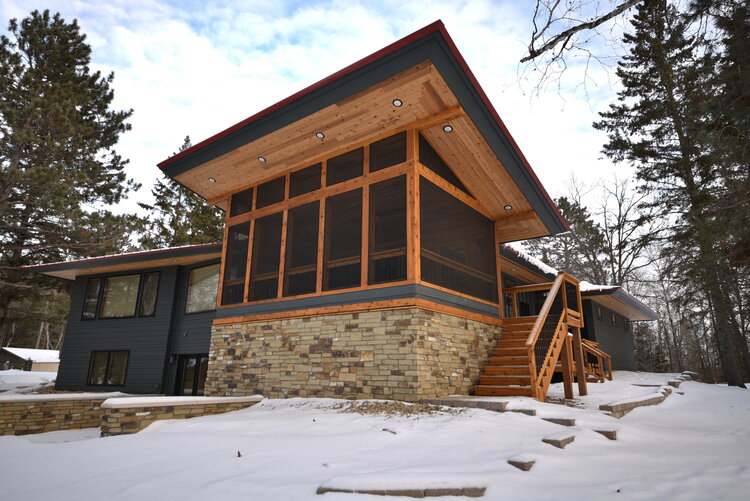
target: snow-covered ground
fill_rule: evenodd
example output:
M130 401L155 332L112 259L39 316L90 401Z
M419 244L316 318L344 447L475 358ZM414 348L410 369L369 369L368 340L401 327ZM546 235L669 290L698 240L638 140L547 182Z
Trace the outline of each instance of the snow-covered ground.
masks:
M55 380L57 376L57 372L35 372L12 369L0 371L0 396L4 396L21 394L51 385Z
M36 436L0 437L0 485L3 499L87 500L91 499L292 500L383 500L381 496L335 493L316 495L317 487L386 489L487 486L484 500L608 500L747 500L750 486L750 391L687 381L660 405L636 409L618 421L597 410L599 403L642 397L660 388L635 384L665 385L672 375L618 372L614 382L589 385L591 396L577 399L580 407L574 408L520 398L510 399L512 408L537 408L537 418L514 412L498 413L476 409L410 416L342 412L349 403L327 399L266 400L250 408L227 414L180 421L158 421L139 434L97 439L94 431L58 432ZM523 472L507 464L507 458L521 455L537 460L531 471ZM555 437L573 433L576 440L563 450L541 442L544 437ZM547 416L576 418L576 427L564 427L539 419ZM593 429L617 429L618 441L610 441ZM555 385L552 394L562 394L562 389Z

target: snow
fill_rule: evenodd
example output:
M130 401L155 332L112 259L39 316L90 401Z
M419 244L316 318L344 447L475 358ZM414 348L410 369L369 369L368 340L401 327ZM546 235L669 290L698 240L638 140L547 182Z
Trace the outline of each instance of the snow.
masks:
M745 500L750 482L750 390L686 381L660 405L637 408L619 420L600 412L597 405L652 394L677 375L615 372L615 381L588 385L590 396L576 398L576 408L518 398L506 398L514 408L537 408L537 417L513 412L499 413L476 409L410 416L341 413L342 401L329 399L266 399L250 408L230 413L186 420L158 421L139 434L96 439L91 432L60 432L32 437L0 436L0 481L5 499L128 499L317 500L321 501L384 499L360 494L332 493L316 495L317 488L396 489L436 487L488 487L484 499L544 500L589 499L655 500ZM563 431L575 435L575 441L562 450L540 441ZM536 465L527 473L506 464L509 458L535 459ZM553 416L576 418L576 427L562 427L539 418ZM617 429L618 441L611 441L593 430ZM551 394L562 394L561 385L553 385ZM69 433L71 442L61 442Z
M111 398L104 401L101 407L106 408L126 408L156 406L175 406L201 404L246 402L259 401L263 399L263 395L256 395L245 397L207 397L173 396L143 397Z
M55 381L57 374L56 372L35 372L12 369L10 370L0 371L0 398L9 395L14 395L20 392L31 391L39 387L48 385Z
M32 362L49 363L59 362L59 350L47 350L23 348L7 347L3 347L3 349L25 360L32 360Z
M532 256L524 251L512 246L508 244L504 244L506 248L519 255L519 257L540 269L547 274L556 275L558 274L558 270L554 268L540 260Z

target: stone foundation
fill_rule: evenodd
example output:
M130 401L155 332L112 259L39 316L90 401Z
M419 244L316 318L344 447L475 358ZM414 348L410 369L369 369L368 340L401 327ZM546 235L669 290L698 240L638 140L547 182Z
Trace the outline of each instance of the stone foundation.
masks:
M47 398L34 395L35 398L23 397L4 399L0 402L0 435L23 435L62 430L71 430L95 427L100 425L103 412L101 406L102 402L108 397L78 397L71 395L62 397L54 396Z
M467 394L476 383L490 351L497 343L501 328L495 325L420 308L410 308L213 326L205 395L228 396L261 394L270 398L291 397L383 398L410 401L455 394Z

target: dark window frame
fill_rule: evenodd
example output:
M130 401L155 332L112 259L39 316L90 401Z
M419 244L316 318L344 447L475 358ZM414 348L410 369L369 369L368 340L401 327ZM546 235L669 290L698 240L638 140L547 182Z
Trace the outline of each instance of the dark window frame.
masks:
M130 361L130 350L92 350L90 353L90 359L86 382L86 386L109 387L118 387L125 386L127 381L128 369ZM123 378L122 383L114 384L101 383L101 384L91 382L92 371L95 353L108 353L105 371L105 380L108 379L112 363L113 353L126 353L125 367L123 373Z
M218 262L198 265L187 268L187 277L185 293L185 299L183 307L183 315L191 315L209 312L216 311L219 292L219 288L221 281L221 261ZM190 286L190 275L193 271L202 268L206 268L210 266L217 266L218 264L217 287L213 308L204 310L188 312L187 310Z
M601 322L603 321L603 311L601 305L596 304L596 312L597 320Z
M613 312L611 312L611 318L612 326L616 326L617 324L616 314Z
M117 320L139 318L151 318L155 317L159 304L159 289L161 282L161 270L152 270L150 271L143 271L136 273L129 273L113 275L91 277L87 279L86 288L81 315L81 321L108 320ZM135 311L133 315L118 317L105 317L101 316L101 311L103 304L104 292L106 288L106 282L108 279L126 276L135 276L139 276L139 281ZM156 295L154 306L154 313L147 315L142 314L142 303L143 291L146 279L145 276L151 274L157 274ZM86 296L91 283L93 280L101 280L97 297L95 313L94 318L85 318L84 314L86 306Z

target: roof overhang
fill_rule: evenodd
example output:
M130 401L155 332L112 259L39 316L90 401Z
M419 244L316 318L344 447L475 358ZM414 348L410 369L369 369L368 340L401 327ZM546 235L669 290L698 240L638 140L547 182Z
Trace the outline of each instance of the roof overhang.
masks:
M503 242L559 233L569 228L473 75L441 22L437 21L276 104L158 164L165 173L212 203L226 209L226 194L343 151L349 145L377 137L387 131L413 126L419 129L448 162L461 180L498 223L498 232ZM448 122L455 130L447 135L441 128ZM398 97L404 105L396 108L391 102ZM323 141L314 136L319 131L326 133ZM265 157L266 163L259 163L258 157Z
M206 244L145 251L116 255L97 257L79 260L21 267L22 270L69 280L73 280L80 275L90 275L178 265L187 265L221 257L222 244L218 243Z
M609 288L591 291L582 291L581 294L582 299L589 299L610 309L618 313L631 321L651 321L659 319L659 315L645 304L634 297L620 287Z

